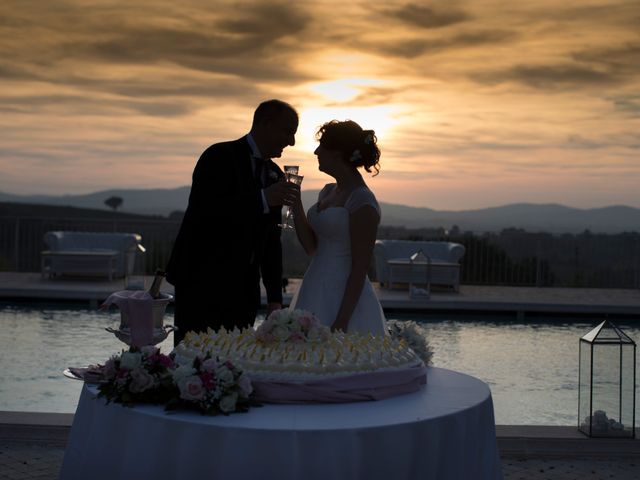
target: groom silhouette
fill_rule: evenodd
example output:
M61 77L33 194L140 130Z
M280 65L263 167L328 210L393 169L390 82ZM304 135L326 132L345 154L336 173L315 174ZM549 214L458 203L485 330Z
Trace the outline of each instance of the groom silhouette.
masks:
M179 329L174 334L174 344L179 344L187 331L204 331L209 327L217 330L221 327L228 329L252 326L260 303L260 280L261 276L267 293L268 313L282 306L282 255L280 222L282 205L291 205L298 194L298 187L285 181L283 172L270 158L279 157L287 146L293 146L298 125L298 114L291 105L276 99L262 102L255 111L250 133L238 140L214 144L204 151L194 169L188 205L167 266L167 281L175 286L175 324Z

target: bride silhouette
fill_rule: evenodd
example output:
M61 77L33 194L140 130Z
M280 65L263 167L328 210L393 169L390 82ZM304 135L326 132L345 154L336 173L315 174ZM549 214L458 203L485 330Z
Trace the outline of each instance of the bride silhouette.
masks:
M356 122L333 120L322 125L315 136L320 143L314 153L318 159L319 169L334 178L337 182L327 184L319 193L318 201L305 213L299 196L293 206L295 229L299 240L306 252L313 257L299 289L292 301L290 308L303 309L313 312L321 322L335 330L380 334L385 333L385 318L376 294L367 277L367 273L375 242L380 216L380 207L373 193L369 190L358 169L378 173L380 153L374 131L362 129Z

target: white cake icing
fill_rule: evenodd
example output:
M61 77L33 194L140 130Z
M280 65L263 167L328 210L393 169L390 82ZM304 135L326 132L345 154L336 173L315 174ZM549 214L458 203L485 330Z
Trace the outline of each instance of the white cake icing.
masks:
M177 363L185 363L199 355L211 354L211 356L230 360L256 380L282 381L295 383L374 372L399 370L423 364L421 360L407 344L404 340L387 336L374 336L370 334L346 333L326 333L309 340L293 341L289 339L265 341L260 332L252 329L228 332L223 329L218 332L209 331L201 334L187 333L184 340L174 349Z

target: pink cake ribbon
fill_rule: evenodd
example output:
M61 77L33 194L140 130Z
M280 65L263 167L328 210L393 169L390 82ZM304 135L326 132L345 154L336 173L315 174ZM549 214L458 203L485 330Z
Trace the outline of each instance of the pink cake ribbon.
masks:
M417 391L427 382L426 368L421 365L395 371L381 372L374 372L302 383L298 384L267 381L251 381L257 401L268 403L338 403L385 399L394 396Z
M101 306L101 308L107 308L114 303L121 311L127 315L129 322L131 341L131 346L140 347L153 344L153 329L154 325L152 308L153 302L153 298L148 292L140 290L136 291L129 291L125 290L116 292L110 295Z

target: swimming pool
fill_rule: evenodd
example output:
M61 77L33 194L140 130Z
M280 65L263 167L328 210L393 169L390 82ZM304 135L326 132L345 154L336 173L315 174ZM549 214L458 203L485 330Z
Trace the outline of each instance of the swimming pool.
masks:
M434 353L433 362L435 366L461 371L483 380L491 387L497 424L560 425L577 425L578 339L601 321L597 320L581 320L577 322L541 320L520 322L493 319L489 317L476 317L460 319L402 314L387 314L388 318L419 321L425 329ZM119 325L120 316L117 310L106 312L69 305L33 305L13 306L0 304L0 359L3 370L0 380L0 410L74 413L82 384L61 376L64 368L104 362L111 354L121 351L125 345L103 329ZM620 325L633 340L640 341L640 322ZM160 346L165 353L171 351L173 339L171 335ZM170 310L165 317L167 323L173 323L173 315Z

